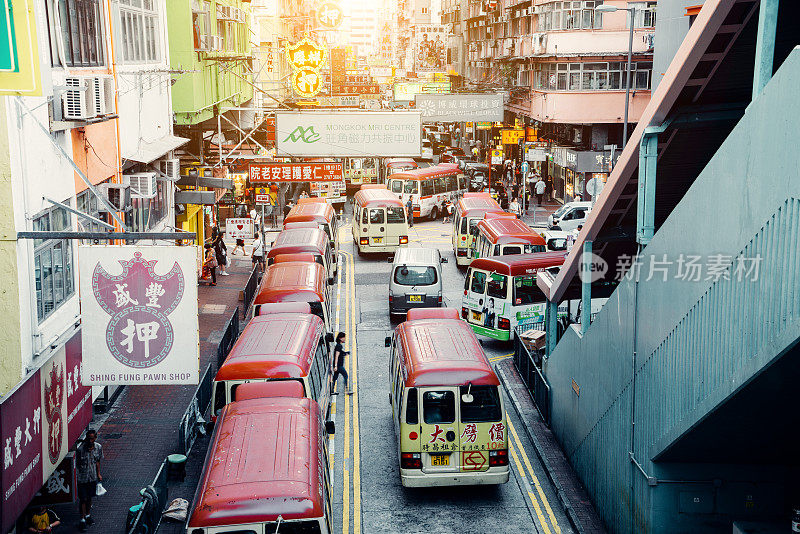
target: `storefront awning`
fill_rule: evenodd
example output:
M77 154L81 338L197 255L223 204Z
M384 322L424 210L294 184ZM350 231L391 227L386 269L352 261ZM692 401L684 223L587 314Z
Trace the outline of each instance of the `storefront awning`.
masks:
M168 152L177 148L187 143L191 139L171 135L167 135L159 139L149 142L142 141L136 149L131 154L122 153L124 159L138 162L148 164L161 157Z

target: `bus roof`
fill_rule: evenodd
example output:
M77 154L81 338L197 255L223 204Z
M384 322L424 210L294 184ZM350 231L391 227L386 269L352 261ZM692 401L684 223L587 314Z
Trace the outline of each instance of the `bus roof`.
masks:
M289 254L309 252L324 255L326 251L327 234L322 229L318 228L293 228L282 230L277 236L272 246L267 255L268 259L280 254Z
M407 170L395 173L391 175L391 179L412 179L423 180L435 178L442 176L451 175L455 172L459 171L457 164L441 164L430 167Z
M463 385L470 382L474 385L499 385L498 379L490 365L471 327L465 322L459 319L442 317L435 317L412 319L402 323L395 329L402 345L404 354L404 370L405 386L412 387L455 385Z
M284 224L302 222L317 222L330 223L335 216L335 212L332 206L326 202L307 202L299 203L292 208L284 220Z
M323 517L323 493L320 485L324 478L320 461L319 445L320 420L319 407L315 401L305 398L264 398L233 402L226 405L218 419L188 522L189 527L223 526L276 521L280 514L285 520Z
M386 162L386 167L390 168L396 165L399 166L412 165L412 168L418 168L417 162L412 158L389 158Z
M493 199L489 193L471 193L468 197L466 193L458 202L458 211L463 216L482 216L489 212L502 212L504 211L497 202Z
M259 398L286 397L299 398L304 398L303 384L299 381L295 380L278 380L280 381L256 382L252 382L239 384L235 391L235 400L238 401Z
M254 300L254 305L279 302L324 302L326 280L324 267L318 263L300 262L285 262L271 265L267 268L262 280L261 289Z
M328 204L327 200L323 198L317 197L302 197L297 200L297 204L317 203Z
M362 189L358 191L354 197L354 202L364 207L402 207L402 203L397 195L384 188L378 189Z
M513 276L527 275L534 274L538 271L550 267L562 265L567 255L567 251L551 251L537 253L496 256L474 259L470 265L470 269L478 269Z
M315 348L324 332L324 323L317 315L295 313L277 313L254 317L247 325L216 374L215 381L254 379L285 378L299 378L308 375Z
M485 219L479 222L477 226L480 232L484 235L494 244L527 243L546 246L546 242L539 234L534 231L525 223L519 219L506 217Z

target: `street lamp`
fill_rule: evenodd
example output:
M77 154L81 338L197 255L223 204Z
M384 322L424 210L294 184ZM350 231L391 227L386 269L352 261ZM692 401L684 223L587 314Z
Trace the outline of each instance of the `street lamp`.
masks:
M636 7L623 8L605 4L594 7L596 13L609 13L622 10L628 11L630 16L629 43L627 56L626 77L626 90L624 114L624 124L622 148L627 142L628 134L629 97L631 86L631 63L634 28L634 23Z

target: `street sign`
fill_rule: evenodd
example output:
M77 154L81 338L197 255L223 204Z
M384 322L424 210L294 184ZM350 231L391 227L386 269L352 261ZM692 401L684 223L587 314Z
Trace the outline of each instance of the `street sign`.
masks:
M529 165L527 161L523 161L521 165L521 170L522 174L526 176L528 174L529 170Z
M254 220L248 217L249 218L228 218L226 221L226 229L225 231L229 239L252 239L254 234Z
M255 203L258 205L273 205L269 187L254 187Z
M586 192L593 197L600 194L605 186L605 182L597 178L591 178L586 184Z
M500 150L492 150L491 153L491 162L493 165L498 164L502 164L503 162L503 152Z
M534 148L528 148L526 151L526 161L537 161L542 162L546 161L546 154L544 149Z

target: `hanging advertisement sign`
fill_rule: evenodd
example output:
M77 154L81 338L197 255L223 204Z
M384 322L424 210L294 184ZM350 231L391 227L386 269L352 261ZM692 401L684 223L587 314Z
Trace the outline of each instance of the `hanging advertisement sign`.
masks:
M295 69L309 68L315 70L319 70L324 63L326 55L326 48L321 46L307 36L293 45L287 46L287 58L292 67Z
M501 134L502 144L516 144L525 138L525 129L502 129Z
M446 69L447 61L447 43L450 33L447 25L424 25L426 26L415 26L414 53L414 64L416 72L425 72L442 71Z
M0 443L3 449L3 467L0 483L3 498L0 510L0 531L7 532L43 485L51 485L50 478L91 420L92 414L91 388L84 385L82 374L81 332L77 332L39 368L31 373L14 389L5 395L0 402ZM58 483L58 476L51 483Z
M468 118L473 120L482 119L486 121L502 121L504 116L503 95L477 94L442 94L428 95L416 94L415 99L415 108L422 112L423 122L458 122Z
M252 239L254 235L254 221L250 218L228 218L226 221L226 229L225 231L228 238L233 239Z
M485 122L481 121L483 122L477 122L476 126L477 130L491 130L492 126L492 122Z
M419 112L411 111L396 112L384 111L357 111L280 111L276 112L276 127L278 133L276 143L277 156L322 157L364 157L368 156L409 157L420 156L421 146L421 116Z
M416 94L431 94L450 93L451 85L449 81L445 82L403 82L395 83L393 87L393 101L413 101Z
M342 163L332 162L330 163L282 163L250 164L249 169L249 179L251 183L286 182L332 182L341 181L343 176Z
M336 2L326 1L317 7L316 12L316 19L318 23L322 28L331 30L338 28L342 21L343 17L343 13L341 8Z
M52 473L30 504L31 508L38 506L50 506L56 504L66 504L74 502L78 498L77 491L77 472L76 467L75 452L69 452L59 465Z
M83 383L89 385L124 384L148 385L167 384L197 384L199 380L199 341L196 274L197 250L195 246L154 246L103 245L80 247L81 306L84 326L83 339Z
M318 94L322 87L323 79L319 72L309 67L302 67L291 74L291 85L294 93L303 98L310 98Z

